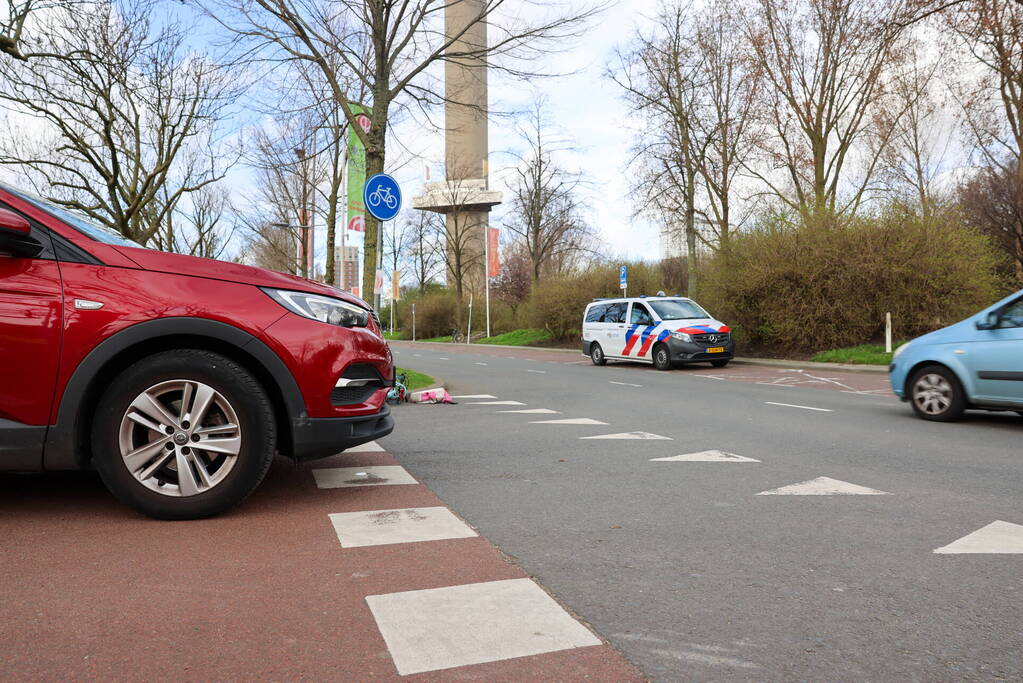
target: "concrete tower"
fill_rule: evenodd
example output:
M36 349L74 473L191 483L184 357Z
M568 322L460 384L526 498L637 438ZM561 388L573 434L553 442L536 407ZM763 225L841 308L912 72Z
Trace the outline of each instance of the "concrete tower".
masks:
M464 57L447 61L445 67L445 181L424 184L423 195L413 199L413 208L446 214L449 261L454 261L453 250L460 250L462 263L478 263L466 275L465 287L475 289L483 287L486 265L482 257L489 213L492 207L501 202L501 193L488 189L488 101L486 60L476 57ZM487 24L477 20L484 8L484 0L463 0L449 4L445 11L445 29L448 36L456 35L468 28L452 46L450 52L482 51L487 46ZM452 282L452 272L449 266L448 281Z

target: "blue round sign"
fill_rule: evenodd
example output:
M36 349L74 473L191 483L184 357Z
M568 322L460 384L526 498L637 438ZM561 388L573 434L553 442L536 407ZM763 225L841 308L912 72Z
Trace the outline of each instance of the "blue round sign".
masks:
M364 203L367 211L374 217L382 221L392 220L399 212L401 205L401 194L399 186L395 179L389 175L381 173L372 176L366 181L364 189Z

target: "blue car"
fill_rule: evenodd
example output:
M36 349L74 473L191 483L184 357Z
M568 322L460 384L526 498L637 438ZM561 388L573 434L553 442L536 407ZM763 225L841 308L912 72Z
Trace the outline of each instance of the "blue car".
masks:
M959 418L966 409L999 410L1015 411L1023 415L1023 289L973 316L950 326L919 337L897 348L889 369L893 391L904 401L909 401L918 416L926 420L949 421Z

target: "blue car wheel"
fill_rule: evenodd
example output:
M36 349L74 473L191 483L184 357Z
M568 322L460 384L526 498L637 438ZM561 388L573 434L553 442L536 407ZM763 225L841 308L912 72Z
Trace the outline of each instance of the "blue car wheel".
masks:
M952 421L957 419L965 412L966 404L964 393L960 383L954 373L944 366L932 365L919 369L913 376L909 384L910 401L916 414L923 419L934 421Z

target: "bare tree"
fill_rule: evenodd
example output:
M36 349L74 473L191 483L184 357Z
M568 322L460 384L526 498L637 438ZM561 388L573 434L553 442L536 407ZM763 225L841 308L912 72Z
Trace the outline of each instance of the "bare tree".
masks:
M56 57L79 58L85 55L77 50L62 54L54 53L39 43L45 44L40 37L53 28L45 23L55 15L65 15L84 3L84 0L6 0L6 14L0 17L0 54L22 61L38 57Z
M960 188L958 198L964 214L971 223L990 236L996 245L1004 251L1018 281L1023 283L1023 187L1019 182L1015 162L1010 161L997 166L989 166L978 170L967 179Z
M550 118L545 114L543 102L537 102L532 110L527 126L519 131L526 148L512 181L512 201L505 225L509 231L518 236L530 258L532 282L537 282L547 270L559 270L568 265L573 254L588 248L594 231L582 220L580 192L582 180L579 174L568 172L556 163L554 156L567 149L565 143L554 139L544 127L544 122Z
M983 169L967 188L974 197L987 195L989 207L1002 207L985 211L989 225L1002 221L999 231L1008 241L1001 240L1014 260L1017 277L1023 282L1023 221L1019 201L1023 194L1023 67L1023 6L1011 0L972 0L956 6L945 15L946 24L982 69L978 78L961 81L954 86L973 147Z
M425 292L427 286L438 277L444 264L443 249L443 217L438 214L426 211L415 211L406 215L408 237L408 246L405 253L404 264L414 277L419 292Z
M305 153L312 148L318 119L315 112L306 111L303 115L289 115L268 123L252 133L246 164L257 174L257 191L247 202L250 208L243 219L249 234L249 245L258 245L262 260L259 264L272 269L295 274L305 274L306 259L303 247L305 233L303 225L310 212L312 188L322 183L325 176L325 158Z
M703 56L700 52L689 7L680 3L663 7L657 18L657 29L650 35L638 34L636 47L630 54L619 54L617 68L610 73L611 78L623 88L628 99L644 117L645 133L640 135L633 163L638 168L636 189L647 211L671 226L681 222L686 239L688 257L690 293L695 289L698 233L696 223L697 178L707 142L698 138L699 95L706 84L702 72Z
M949 65L949 61L940 57L928 58L922 45L915 40L907 43L906 57L900 65L888 75L885 86L889 95L876 112L877 130L892 131L886 147L880 150L879 176L896 194L909 195L910 201L918 206L923 215L930 215L938 202L934 186L937 176L947 170L945 161L953 135L949 125L953 118L944 106L939 90L941 70Z
M550 6L538 0L528 0L513 7L505 0L373 0L362 3L351 0L219 0L213 15L247 45L268 60L302 60L318 66L348 123L366 146L367 175L384 171L389 123L395 109L414 103L424 108L442 102L431 67L442 62L481 64L516 75L530 75L527 64L542 51L564 46L563 40L576 34L581 22L595 13L595 7L562 15L550 10ZM363 292L366 299L372 299L377 258L376 247L378 221L367 219ZM350 85L354 81L362 84L370 100L373 124L367 132L358 127ZM443 13L455 5L467 5L469 18L465 26L443 25ZM486 22L490 33L488 46L463 40L473 27ZM534 6L540 19L534 22L523 21L522 4Z
M753 53L759 61L769 87L765 88L767 123L773 133L763 148L771 168L780 170L784 184L768 172L757 172L758 177L790 208L804 214L855 211L867 193L881 154L892 131L872 131L877 103L884 95L882 72L899 56L897 46L904 10L900 1L880 0L757 0L747 22L747 36ZM873 153L858 161L855 157L856 146L869 134L878 136ZM851 167L859 161L859 178L852 179Z
M56 15L53 30L38 38L45 48L30 60L0 60L0 103L17 117L29 117L39 124L34 139L10 124L0 143L0 164L17 168L42 195L67 208L76 210L144 245L158 233L182 198L222 178L232 161L218 140L218 122L239 90L224 69L209 58L189 51L185 27L170 22L154 23L149 5L138 5L124 13L110 0L93 5L89 12ZM82 56L72 59L61 56L74 53Z
M172 234L175 242L171 250L205 258L218 259L223 256L236 230L229 190L222 182L214 185L208 185L191 194L188 199L189 207L185 209L179 208L178 212L185 223L184 229Z

